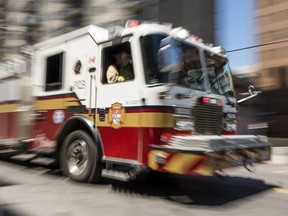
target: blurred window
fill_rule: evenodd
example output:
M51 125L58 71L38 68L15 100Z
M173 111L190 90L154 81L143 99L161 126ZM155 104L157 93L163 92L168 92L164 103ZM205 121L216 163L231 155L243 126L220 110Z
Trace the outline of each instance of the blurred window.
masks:
M130 42L125 42L118 44L104 48L102 52L103 59L102 70L102 75L101 82L107 85L108 81L107 76L107 71L110 66L113 66L114 70L109 70L110 72L114 71L115 72L114 77L118 76L117 77L117 80L115 77L115 83L118 82L129 81L134 79L133 60L132 61ZM130 38L125 38L121 40L123 41L127 39L127 40ZM109 76L113 76L110 73Z
M159 84L164 82L165 78L163 80L163 76L165 76L168 74L161 73L159 72L158 67L158 53L162 39L166 38L167 36L168 35L158 34L153 34L151 35L147 35L140 38L142 56L144 67L145 79L147 84Z
M46 62L46 72L45 87L45 91L51 91L60 90L62 87L62 81L63 63L63 58L64 54L63 52L52 56L47 57Z

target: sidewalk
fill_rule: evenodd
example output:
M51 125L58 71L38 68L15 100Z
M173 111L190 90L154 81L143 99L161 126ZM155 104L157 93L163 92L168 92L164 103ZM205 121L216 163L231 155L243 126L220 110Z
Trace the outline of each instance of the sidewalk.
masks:
M288 164L288 147L272 147L271 161L270 162L274 164Z
M269 141L272 145L271 161L270 162L274 164L288 164L288 139L286 138L268 138Z

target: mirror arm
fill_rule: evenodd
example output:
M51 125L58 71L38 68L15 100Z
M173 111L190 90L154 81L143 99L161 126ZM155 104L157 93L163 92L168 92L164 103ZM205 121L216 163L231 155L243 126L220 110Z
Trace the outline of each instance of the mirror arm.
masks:
M255 92L249 96L241 99L237 101L238 104L250 99L256 96L260 93L262 92L259 91L257 91Z

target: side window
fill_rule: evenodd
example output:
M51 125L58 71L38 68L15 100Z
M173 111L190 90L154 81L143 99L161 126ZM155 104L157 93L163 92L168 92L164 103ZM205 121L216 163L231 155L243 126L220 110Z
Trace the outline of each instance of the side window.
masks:
M147 35L140 38L143 60L145 75L145 79L147 84L155 84L160 83L167 82L168 77L168 73L159 73L158 64L158 54L160 46L162 40L168 36L165 35L153 34L151 35Z
M118 44L110 47L104 48L102 53L103 59L102 72L103 70L102 79L102 83L110 83L108 84L127 81L130 81L134 79L134 74L132 62L130 43L129 42L125 42L125 43Z
M52 56L47 57L46 62L46 70L45 87L45 91L49 91L60 90L62 87L62 81L63 63L63 52Z

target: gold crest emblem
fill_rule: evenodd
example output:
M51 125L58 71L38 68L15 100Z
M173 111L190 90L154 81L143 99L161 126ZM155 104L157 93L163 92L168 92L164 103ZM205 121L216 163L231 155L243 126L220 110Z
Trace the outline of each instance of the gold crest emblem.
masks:
M112 104L110 109L109 110L108 121L111 127L115 128L116 129L121 128L124 123L125 117L125 109L122 105L122 104L117 102L113 104Z

